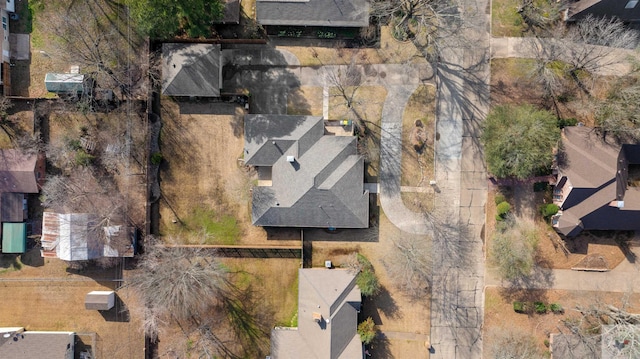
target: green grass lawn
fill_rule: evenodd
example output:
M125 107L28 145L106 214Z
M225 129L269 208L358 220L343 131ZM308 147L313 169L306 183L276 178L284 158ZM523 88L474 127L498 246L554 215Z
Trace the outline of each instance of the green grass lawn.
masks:
M520 5L520 0L494 0L492 3L492 36L499 37L518 37L522 35L526 26L522 17L517 11Z
M182 224L166 234L170 236L174 235L180 238L180 241L189 244L212 244L231 245L236 244L241 234L240 227L235 217L225 214L218 213L214 210L201 207L196 207L187 218L183 218Z

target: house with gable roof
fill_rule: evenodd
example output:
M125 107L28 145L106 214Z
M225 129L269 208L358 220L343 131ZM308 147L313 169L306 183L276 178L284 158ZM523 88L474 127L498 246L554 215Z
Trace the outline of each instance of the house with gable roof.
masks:
M162 47L162 94L167 96L184 97L220 97L220 91L222 87L222 56L219 44L164 43Z
M561 209L552 219L552 225L560 233L569 237L575 236L583 230L640 230L640 145L632 144L620 144L610 136L604 137L594 129L582 126L573 126L563 128L557 163L558 169L557 182L554 189L554 202Z
M313 116L266 115L246 115L245 120L245 149L244 156L245 164L256 167L258 174L258 186L253 188L252 203L252 221L254 225L270 227L361 228L367 228L369 221L369 192L364 189L364 158L357 153L357 139L353 136L337 136L325 134L324 118Z
M357 331L357 318L361 303L361 293L356 284L356 275L348 270L342 269L308 268L299 270L298 307L298 327L294 328L286 327L277 327L272 330L271 337L271 359L294 359L302 358L325 359L361 359L363 355L363 347Z
M369 25L369 4L367 0L256 0L256 16L258 23L262 25L291 26L345 27L365 27Z

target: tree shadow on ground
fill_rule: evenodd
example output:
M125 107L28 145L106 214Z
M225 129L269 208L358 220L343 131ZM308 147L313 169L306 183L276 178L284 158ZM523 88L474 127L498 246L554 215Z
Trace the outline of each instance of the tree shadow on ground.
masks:
M333 230L317 228L304 229L304 239L310 241L344 242L379 242L379 230L378 226L370 226L372 227L361 229L337 229Z
M362 319L366 319L367 317L371 317L376 325L384 325L380 313L389 318L394 319L402 318L402 314L399 309L395 300L391 295L387 288L381 286L379 293L372 297L365 297L363 303L363 307L361 315Z
M26 253L22 254L20 259L22 263L22 264L34 267L40 267L44 265L44 259L41 254L40 252L40 248L33 248L29 250Z
M128 307L126 305L116 293L115 298L115 302L114 307L108 310L99 310L99 312L106 321L111 322L130 322L130 316Z
M379 358L390 359L395 358L390 349L390 342L388 338L383 334L379 332L375 339L372 342L365 350L368 351L368 356L365 352L366 358Z

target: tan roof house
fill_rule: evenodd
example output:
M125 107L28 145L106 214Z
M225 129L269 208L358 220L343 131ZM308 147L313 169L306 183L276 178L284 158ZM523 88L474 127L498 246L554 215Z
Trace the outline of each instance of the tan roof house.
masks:
M298 327L294 328L284 327L277 327L272 330L271 337L271 359L359 359L363 358L363 348L360 337L357 333L357 318L361 303L361 293L355 282L355 274L345 269L334 269L315 268L311 269L299 269L298 310Z
M620 144L609 136L605 138L594 129L582 126L565 127L562 132L561 145L558 155L558 170L557 181L554 191L554 202L560 207L560 211L552 219L552 225L560 233L566 236L575 236L583 230L640 230L640 145L630 144Z

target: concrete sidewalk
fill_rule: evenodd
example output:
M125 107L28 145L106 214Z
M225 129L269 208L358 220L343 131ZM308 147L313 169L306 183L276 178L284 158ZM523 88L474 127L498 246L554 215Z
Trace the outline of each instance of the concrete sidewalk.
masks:
M542 49L556 46L556 49L567 49L570 47L558 45L557 40L551 39L543 39L527 37L505 37L497 38L491 37L491 58L538 58L540 53L545 53ZM579 48L586 49L581 54L588 54L601 65L597 66L593 66L596 74L604 76L620 76L629 73L632 69L630 59L640 60L640 55L634 50L607 47L583 44L576 44ZM571 55L569 49L559 54L561 59L566 59Z

